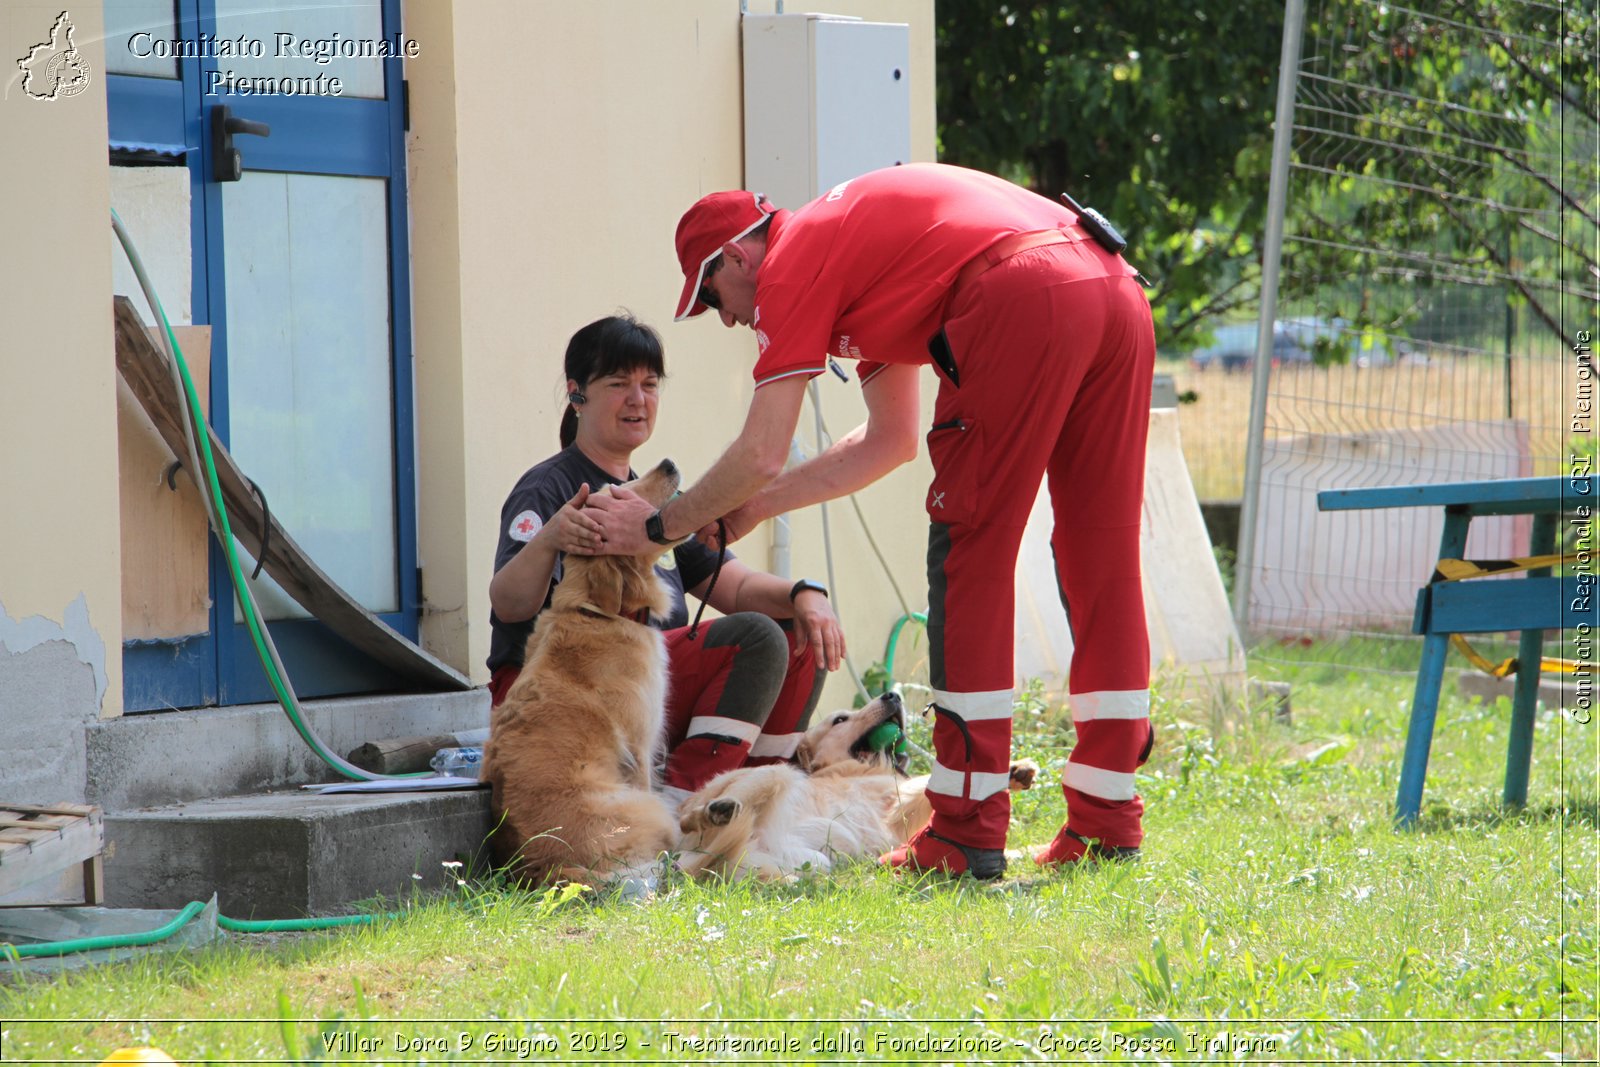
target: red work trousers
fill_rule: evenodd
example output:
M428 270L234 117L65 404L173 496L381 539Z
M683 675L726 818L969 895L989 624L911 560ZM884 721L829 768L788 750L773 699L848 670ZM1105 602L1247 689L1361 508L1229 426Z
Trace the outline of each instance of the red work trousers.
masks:
M663 779L665 785L695 791L719 774L742 766L781 762L792 757L819 698L823 671L815 665L814 648L797 649L794 631L761 614L744 612L716 619L702 625L692 641L687 627L666 631L669 677L665 728L668 757Z
M1140 575L1140 519L1155 343L1149 304L1123 262L1087 241L1028 249L998 263L953 293L943 328L958 377L942 379L927 444L935 471L926 504L931 523L928 555L930 659L934 692L936 762L928 792L936 833L980 849L1004 846L1009 816L1008 780L1014 681L1014 573L1023 531L1041 481L1047 477L1054 516L1053 544L1058 582L1075 641L1068 688L1077 737L1063 780L1070 829L1110 845L1140 844L1143 804L1134 791L1134 771L1149 752L1149 654Z

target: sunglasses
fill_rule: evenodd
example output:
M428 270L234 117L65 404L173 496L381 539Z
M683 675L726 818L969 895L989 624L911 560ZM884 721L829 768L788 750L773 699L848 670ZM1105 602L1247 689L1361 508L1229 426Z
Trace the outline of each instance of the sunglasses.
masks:
M720 299L705 284L722 268L724 261L723 256L719 255L706 268L703 281L698 293L698 300L711 310L720 312Z

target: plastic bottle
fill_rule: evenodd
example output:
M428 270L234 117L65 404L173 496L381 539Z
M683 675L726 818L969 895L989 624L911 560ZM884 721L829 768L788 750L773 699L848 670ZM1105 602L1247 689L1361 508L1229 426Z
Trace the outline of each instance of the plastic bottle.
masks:
M431 767L438 775L476 779L480 777L483 750L481 746L443 747L435 755L430 762Z

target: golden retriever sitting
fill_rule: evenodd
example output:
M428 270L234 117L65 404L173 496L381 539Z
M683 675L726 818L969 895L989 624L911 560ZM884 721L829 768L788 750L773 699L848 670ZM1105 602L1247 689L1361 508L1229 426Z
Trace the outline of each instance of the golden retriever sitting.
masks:
M496 861L521 880L630 881L652 886L651 870L660 854L675 849L680 834L670 809L651 789L652 768L662 740L667 661L661 632L634 619L668 611L667 594L652 567L666 548L654 548L644 557L566 555L563 575L527 643L524 668L493 716L481 776L492 785L491 801L497 822L491 841ZM669 459L627 487L659 508L677 489L679 473Z
M678 867L692 876L754 877L768 882L801 872L830 872L835 859L874 857L905 841L928 821L933 811L926 797L928 775L903 780L903 761L867 747L867 736L885 721L905 727L903 702L892 691L855 712L839 712L811 726L796 751L796 764L737 769L720 775L685 801L679 813L683 837ZM1030 789L1039 768L1029 759L1011 765L1011 789Z

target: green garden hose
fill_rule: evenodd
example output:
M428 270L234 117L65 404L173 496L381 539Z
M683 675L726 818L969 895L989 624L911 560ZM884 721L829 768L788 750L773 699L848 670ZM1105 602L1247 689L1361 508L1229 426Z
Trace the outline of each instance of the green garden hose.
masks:
M358 768L331 752L304 720L278 653L239 563L204 418L195 386L168 318L133 243L114 209L111 222L142 290L162 328L160 336L189 417L184 426L191 470L205 472L202 496L211 524L228 562L230 576L262 667L280 705L303 740L326 764L347 777L358 780L419 777L415 774L381 776ZM150 931L24 944L0 943L0 958L19 959L63 956L71 953L152 945L173 936L205 910L206 905L197 901L188 903L170 922ZM217 925L225 929L248 933L310 930L369 924L380 918L395 918L399 913L278 920L236 920L218 914Z
M62 956L79 952L148 946L172 937L204 911L206 905L198 901L188 903L170 922L149 931L16 945L8 942L0 943L0 958L19 959ZM401 913L392 912L380 915L357 915L299 919L265 920L237 920L218 914L216 920L218 927L236 932L251 933L301 931L370 924L380 919L398 918Z
M927 615L922 612L907 612L899 617L893 625L886 642L884 657L884 667L886 675L893 679L894 661L900 633L905 624L913 621L925 627L927 623Z
M19 945L8 943L0 944L0 955L10 958L25 958L59 956L85 951L149 945L171 937L201 913L205 907L203 903L196 901L188 904L171 920L163 926L147 932L110 935Z
M253 933L314 930L352 925L367 925L381 918L393 919L400 917L401 913L393 912L380 915L357 915L299 919L263 920L240 920L218 915L217 922L220 927L236 932Z

